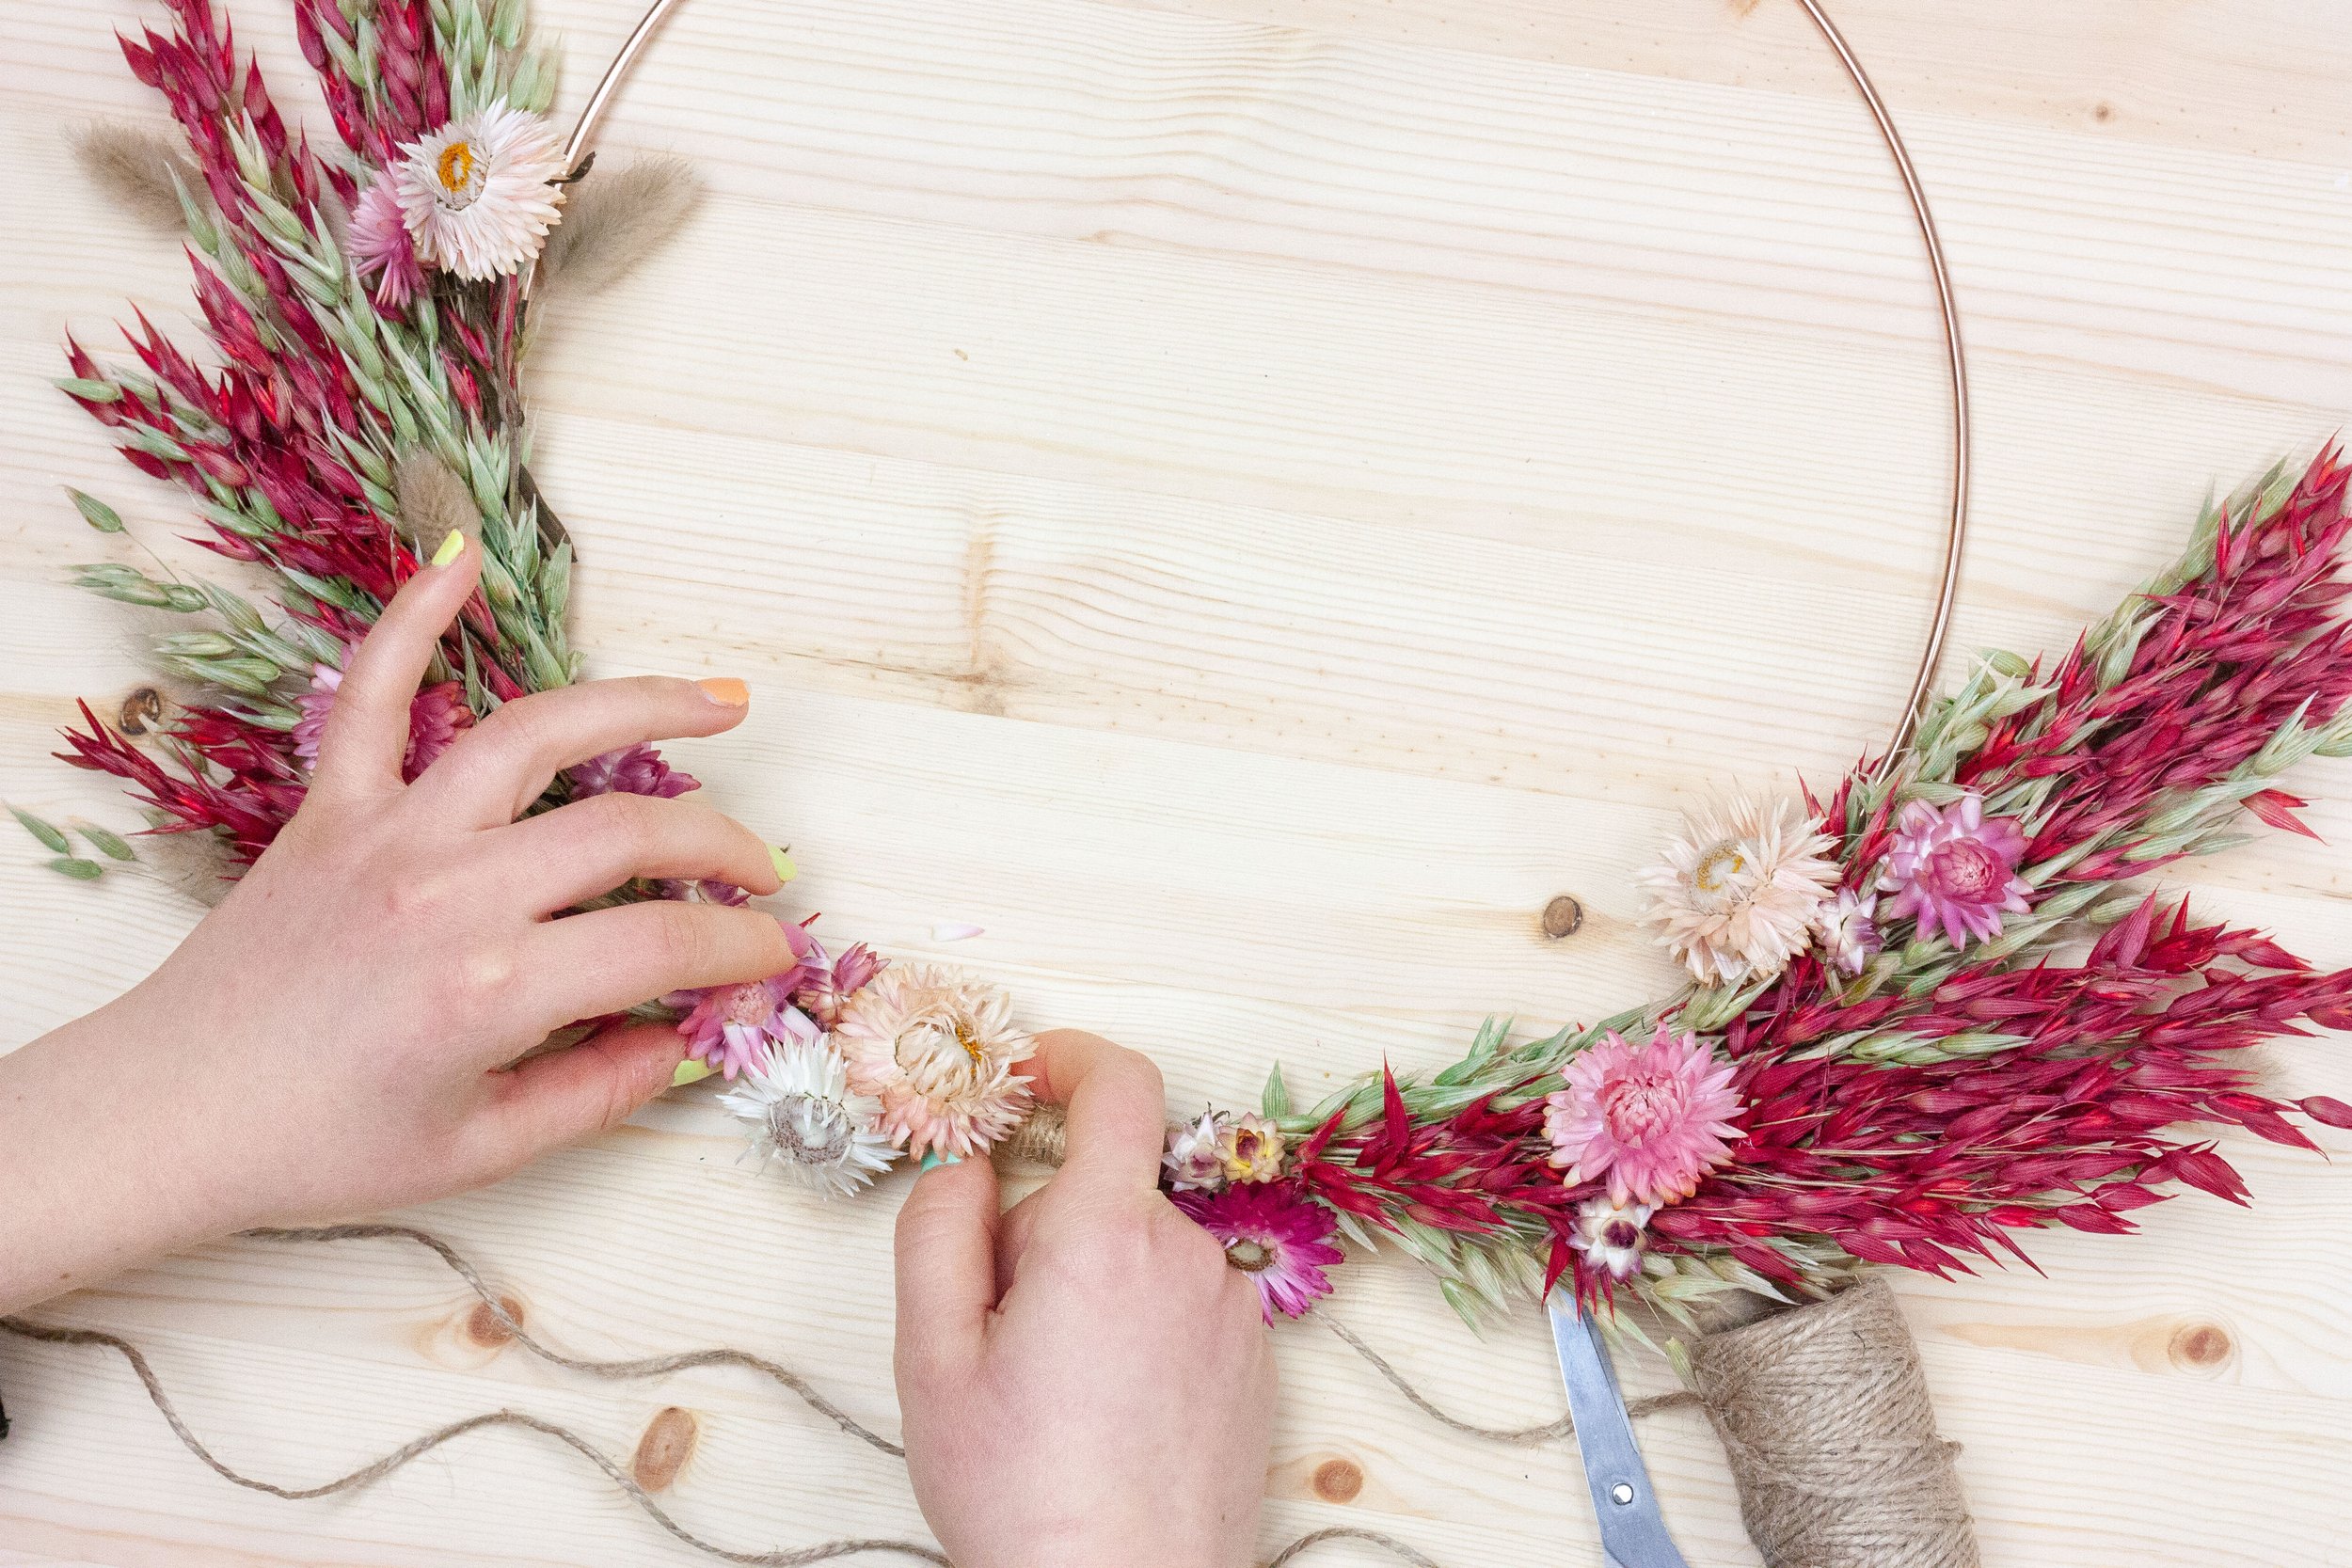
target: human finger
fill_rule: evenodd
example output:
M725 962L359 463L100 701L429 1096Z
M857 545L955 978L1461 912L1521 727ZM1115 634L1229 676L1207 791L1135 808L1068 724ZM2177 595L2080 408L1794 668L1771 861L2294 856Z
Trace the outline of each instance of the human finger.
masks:
M1055 1030L1036 1036L1034 1053L1015 1070L1028 1077L1037 1098L1065 1106L1067 1117L1067 1151L1057 1182L1104 1183L1139 1191L1156 1190L1166 1133L1165 1092L1159 1069L1145 1056L1082 1030Z
M550 1030L571 1020L618 1013L671 991L739 983L784 974L797 963L796 946L780 920L755 910L685 900L651 900L560 918L537 928L525 940L517 982L532 989L525 1001L526 1016Z
M900 1388L929 1386L975 1364L981 1349L987 1316L997 1301L993 1260L998 1222L998 1185L993 1168L985 1157L935 1166L919 1177L899 1212L895 1237L897 1300L896 1353Z
M720 677L703 681L649 676L596 681L532 694L507 703L458 738L419 780L419 788L435 800L437 815L479 828L509 824L541 796L558 773L606 753L645 741L717 734L740 722L748 710L749 693L742 681Z
M311 787L329 794L398 789L409 741L411 706L443 634L475 590L481 568L480 547L461 533L452 532L437 552L394 594L345 664L321 735Z
M761 895L778 891L787 863L780 852L739 822L696 800L615 793L593 797L512 824L487 834L483 846L497 880L526 895L533 914L552 914L638 879L706 879L725 882Z

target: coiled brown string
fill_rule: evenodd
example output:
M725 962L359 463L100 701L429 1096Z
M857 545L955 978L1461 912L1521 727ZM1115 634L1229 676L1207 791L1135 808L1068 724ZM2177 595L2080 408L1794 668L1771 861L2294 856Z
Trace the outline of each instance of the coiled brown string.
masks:
M445 1444L482 1429L509 1426L534 1432L562 1443L590 1461L667 1534L701 1552L749 1568L794 1568L866 1554L888 1554L950 1568L949 1560L933 1546L900 1539L844 1538L798 1548L754 1551L733 1549L707 1540L678 1523L631 1474L577 1431L523 1412L502 1409L448 1423L335 1480L308 1486L289 1486L246 1475L216 1456L187 1424L139 1347L111 1333L42 1324L12 1317L0 1319L0 1331L35 1342L111 1349L124 1357L177 1439L199 1461L232 1484L287 1500L307 1500L364 1489ZM847 1434L887 1455L903 1458L903 1448L858 1422L789 1369L746 1351L721 1348L646 1358L598 1360L565 1355L530 1335L471 1262L441 1238L411 1227L373 1224L294 1229L264 1229L243 1232L245 1239L289 1243L327 1243L354 1240L389 1239L408 1242L429 1250L458 1276L515 1341L532 1354L571 1371L605 1380L638 1380L712 1365L750 1369L783 1386ZM1440 1568L1433 1560L1401 1540L1373 1530L1330 1528L1302 1536L1279 1552L1267 1568L1282 1568L1319 1544L1348 1539L1378 1545L1416 1568ZM1480 1431L1449 1418L1413 1391L1394 1370L1343 1328L1342 1336L1415 1402L1458 1431ZM1031 1158L1040 1150L1033 1142L1021 1151Z
M1977 1568L1976 1544L1951 1463L1958 1447L1941 1441L1915 1347L1884 1283L1873 1279L1837 1298L1699 1340L1691 1353L1699 1388L1632 1401L1628 1409L1636 1418L1693 1404L1707 1409L1739 1481L1743 1522L1774 1568ZM297 1488L245 1475L216 1456L186 1424L141 1350L118 1335L3 1319L0 1330L40 1343L109 1348L124 1356L178 1440L215 1473L239 1486L294 1501L361 1490L449 1442L486 1427L518 1427L557 1440L590 1461L667 1534L717 1559L755 1568L793 1568L873 1552L948 1566L937 1548L911 1541L850 1537L797 1548L745 1552L708 1541L677 1523L634 1477L573 1429L507 1408L452 1422L333 1481ZM741 1367L771 1379L853 1438L896 1458L904 1449L857 1421L788 1368L749 1352L722 1348L644 1358L600 1360L565 1355L530 1335L478 1270L449 1243L424 1230L390 1224L246 1231L246 1239L298 1244L390 1238L432 1251L527 1353L571 1371L611 1381L644 1379L713 1365ZM1573 1434L1568 1418L1516 1430L1471 1423L1438 1406L1343 1323L1325 1317L1323 1323L1416 1408L1449 1430L1486 1440L1531 1446ZM1311 1532L1287 1544L1266 1566L1281 1568L1323 1542L1354 1541L1377 1545L1415 1568L1439 1568L1414 1546L1378 1531L1341 1527ZM1041 1118L1009 1153L1042 1164L1060 1152L1055 1118Z

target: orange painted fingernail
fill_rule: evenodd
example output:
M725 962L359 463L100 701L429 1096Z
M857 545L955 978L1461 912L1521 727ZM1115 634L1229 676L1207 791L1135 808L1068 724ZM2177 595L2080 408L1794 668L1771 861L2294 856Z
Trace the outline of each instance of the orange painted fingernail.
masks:
M742 680L730 677L714 677L701 680L695 683L713 702L726 707L742 707L747 705L749 701L748 688Z

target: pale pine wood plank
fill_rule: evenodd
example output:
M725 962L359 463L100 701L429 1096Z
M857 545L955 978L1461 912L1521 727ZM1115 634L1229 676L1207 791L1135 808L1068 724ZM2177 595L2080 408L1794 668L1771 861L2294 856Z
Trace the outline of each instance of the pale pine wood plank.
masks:
M1304 1090L1378 1062L1441 1060L1489 1008L1541 1023L1609 1010L1668 981L1626 886L1682 797L1736 774L1827 777L1883 726L1932 559L1942 459L1931 320L1906 222L1859 113L1788 8L1255 4L695 4L628 95L612 142L688 151L716 194L684 242L621 294L550 320L536 356L543 476L584 544L580 639L596 669L744 673L762 693L754 724L687 757L723 803L801 845L794 909L915 954L942 918L989 928L943 953L1014 982L1029 1018L1090 1023L1155 1051L1176 1104L1246 1098L1276 1056ZM2054 647L2166 556L2202 488L2326 436L2352 406L2341 117L2344 40L2311 4L1971 8L1838 7L1915 135L1965 289L1981 396L1981 504L1960 640ZM2261 1205L2167 1204L2139 1241L2050 1237L2049 1276L1903 1283L1994 1563L2304 1561L2327 1551L2351 1368L2329 1307L2352 1284L2329 1248L2352 1211L2318 1161L2231 1140ZM51 1309L140 1335L224 1447L270 1474L313 1477L443 1417L509 1401L560 1416L620 1453L664 1401L705 1418L680 1514L746 1545L919 1527L899 1477L771 1393L718 1373L618 1389L580 1385L462 1338L463 1297L429 1260L380 1246L313 1255L230 1243ZM42 760L75 691L117 697L141 677L125 621L56 587L62 566L109 550L72 523L56 484L100 489L151 537L183 525L173 497L119 470L90 426L41 385L68 326L100 341L125 295L176 320L186 291L174 247L102 213L56 139L72 118L146 109L103 32L143 15L135 0L64 10L8 1L0 150L50 220L1 235L0 791L56 815L120 813L104 788ZM728 1338L784 1351L887 1431L887 1197L826 1211L737 1169L724 1119L690 1092L606 1142L420 1217L473 1252L558 1344L630 1354ZM499 1434L350 1502L294 1508L230 1491L179 1454L119 1367L8 1346L0 1368L29 1431L0 1480L0 1539L15 1559L123 1563L688 1562L566 1456ZM1572 1455L1492 1449L1432 1430L1311 1324L1289 1329L1267 1541L1327 1522L1375 1522L1454 1562L1592 1558ZM61 889L24 855L0 860L10 1039L94 1006L165 953L192 913L151 886ZM1408 1265L1352 1266L1347 1320L1486 1419L1535 1421L1558 1409L1536 1323L1464 1336ZM2352 961L2343 855L2275 838L2196 870L2200 897L2328 961ZM1687 1415L1645 1436L1692 1560L1752 1562L1713 1440ZM633 12L633 0L561 7L575 96ZM2328 1039L2269 1052L2281 1092L2352 1095L2352 1065ZM282 90L301 78L276 7L240 9ZM2345 768L2303 779L2332 839L2352 831ZM1543 943L1534 911L1569 890L1592 913L1572 942ZM1332 1459L1361 1470L1353 1502L1316 1494Z

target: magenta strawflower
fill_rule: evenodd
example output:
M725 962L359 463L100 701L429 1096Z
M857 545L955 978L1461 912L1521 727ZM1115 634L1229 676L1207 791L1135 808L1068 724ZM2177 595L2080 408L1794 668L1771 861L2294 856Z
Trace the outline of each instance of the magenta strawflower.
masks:
M403 779L412 783L475 721L466 699L463 683L453 681L423 688L411 702L409 743L403 763ZM334 665L322 662L313 665L310 690L295 694L294 703L301 716L292 731L294 754L312 768L317 765L321 738L344 673Z
M1881 885L1895 895L1886 911L1888 918L1915 917L1921 935L1939 928L1955 948L1999 936L2003 913L2027 913L2032 886L2016 873L2027 842L2020 826L2012 819L1985 817L1983 798L1971 792L1944 809L1917 800L1901 808Z
M1219 1193L1179 1192L1170 1200L1221 1243L1230 1265L1248 1275L1258 1289L1264 1319L1269 1324L1276 1310L1292 1319L1304 1315L1317 1299L1333 1291L1325 1269L1343 1261L1343 1253L1332 1243L1338 1227L1328 1211L1308 1199L1288 1184L1232 1186Z
M669 993L660 999L665 1006L684 1010L676 1030L688 1039L688 1055L718 1070L730 1080L759 1059L771 1045L810 1044L823 1038L825 1031L790 1003L793 993L811 979L814 942L797 926L780 922L798 960L791 970L761 980Z
M863 942L853 943L836 957L828 955L822 944L812 940L811 949L804 960L811 976L793 993L792 1003L828 1031L837 1026L849 1001L886 966L888 961Z
M1661 1204L1691 1195L1702 1176L1729 1159L1728 1141L1743 1135L1730 1120L1741 1111L1741 1098L1732 1085L1733 1065L1718 1062L1693 1033L1676 1034L1661 1021L1650 1041L1633 1046L1614 1032L1573 1056L1562 1072L1568 1087L1548 1095L1544 1131L1552 1147L1549 1164L1566 1170L1565 1184L1573 1188L1606 1178L1610 1201L1617 1207Z
M701 787L697 778L671 767L652 745L640 742L599 755L565 770L575 800L612 792L674 799Z
M350 250L362 277L375 277L373 298L387 310L405 309L424 286L424 274L418 258L415 240L408 230L392 177L381 173L365 190L352 209L349 230Z

